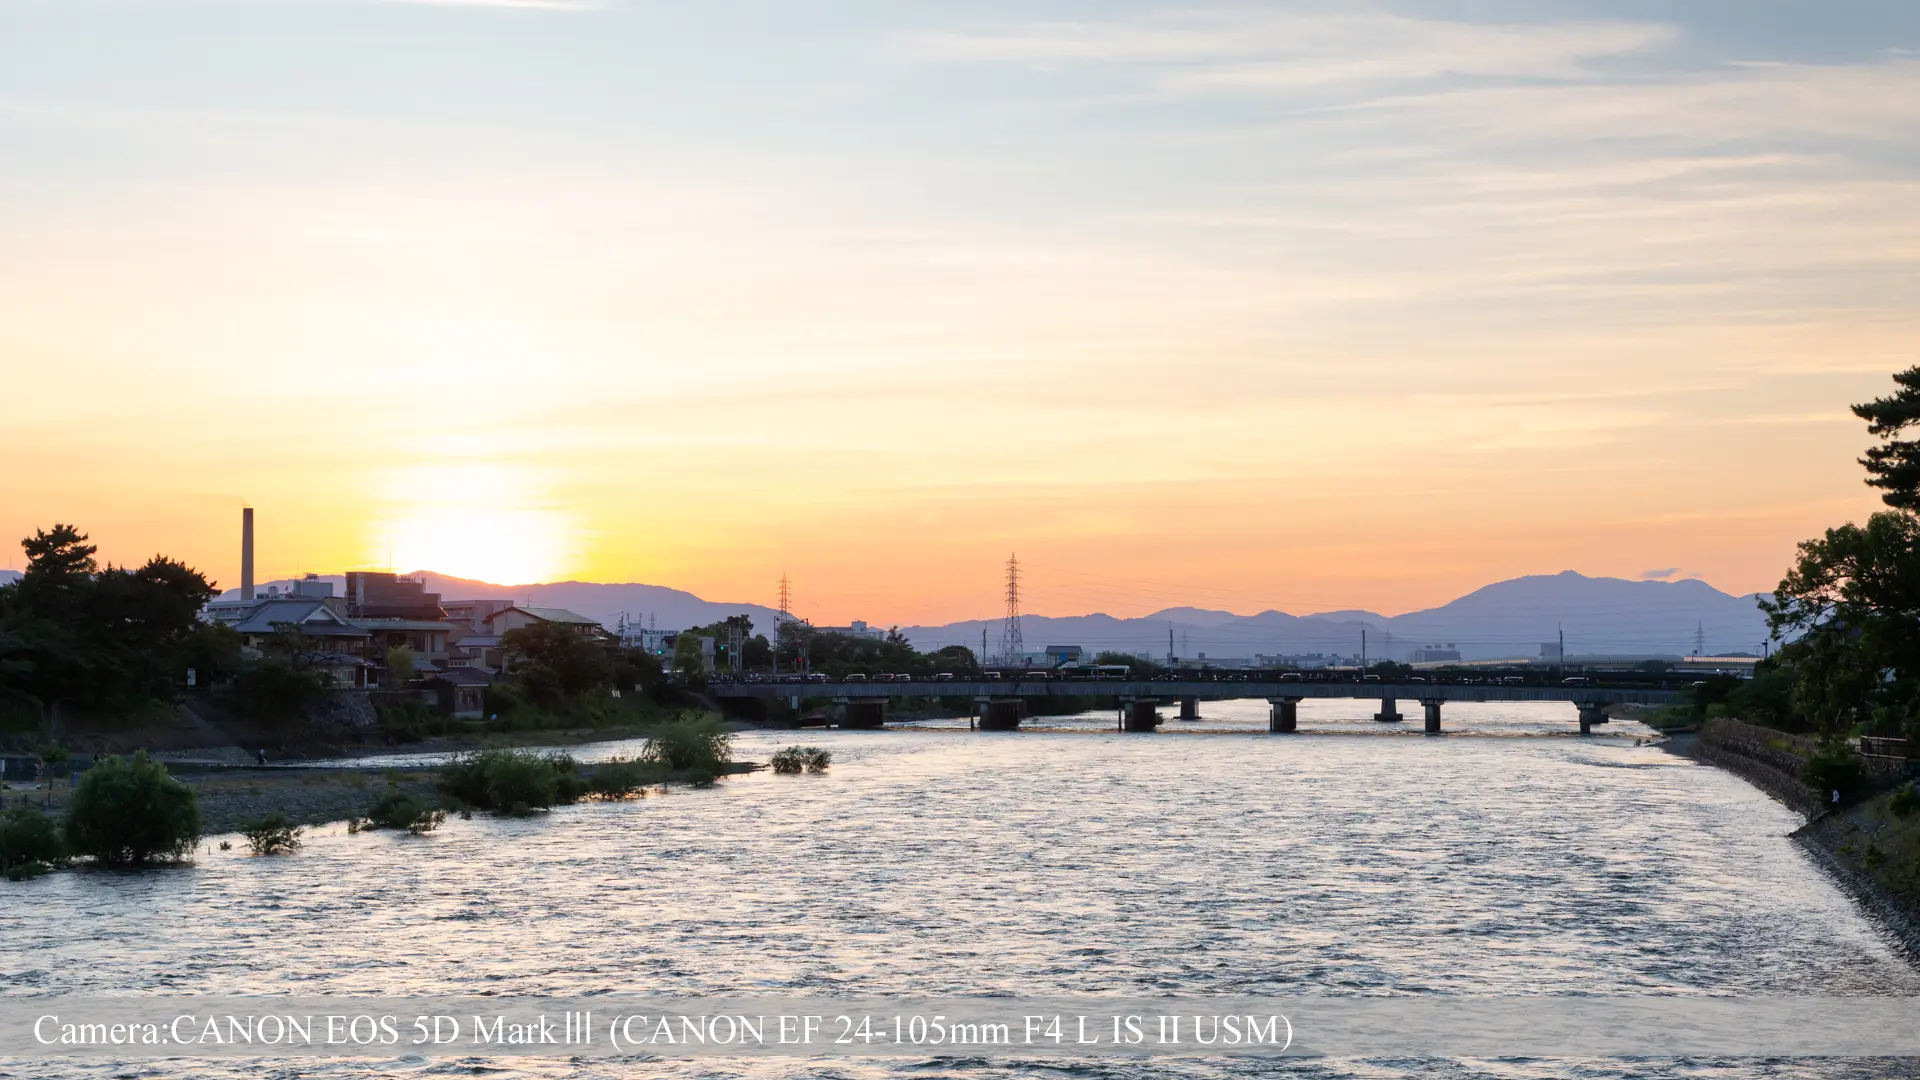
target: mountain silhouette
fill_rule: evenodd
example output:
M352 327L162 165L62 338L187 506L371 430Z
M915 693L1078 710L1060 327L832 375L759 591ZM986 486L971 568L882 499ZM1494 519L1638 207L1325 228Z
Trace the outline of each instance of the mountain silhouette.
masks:
M1362 610L1341 610L1301 616L1270 610L1251 615L1194 607L1172 607L1142 617L1120 618L1102 613L1071 616L1024 615L1021 634L1029 652L1055 644L1164 657L1171 629L1177 656L1219 659L1247 658L1257 654L1359 654L1363 627L1369 659L1405 659L1423 645L1455 646L1465 659L1534 657L1564 634L1568 654L1687 655L1700 643L1707 653L1760 652L1768 632L1753 595L1732 596L1696 579L1651 582L1565 573L1527 576L1487 585L1439 607L1390 616ZM640 583L561 582L505 586L422 571L416 573L447 600L497 598L571 610L613 626L621 619L677 630L745 613L759 633L771 633L777 613L766 605L708 600L683 590ZM900 628L919 649L961 644L979 650L984 628L989 655L1001 649L1001 618ZM340 592L344 578L331 579Z

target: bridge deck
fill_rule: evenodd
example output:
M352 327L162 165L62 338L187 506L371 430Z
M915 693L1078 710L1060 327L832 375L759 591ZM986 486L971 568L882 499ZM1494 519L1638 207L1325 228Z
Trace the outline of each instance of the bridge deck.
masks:
M1341 698L1455 702L1508 702L1547 701L1589 705L1624 703L1663 705L1681 702L1681 691L1668 689L1543 685L1472 685L1401 683L1237 681L1032 680L955 680L949 681L918 680L910 682L713 682L707 692L718 698L752 698L825 697L853 701L907 698L1044 698L1089 696L1168 699L1195 698L1204 700Z

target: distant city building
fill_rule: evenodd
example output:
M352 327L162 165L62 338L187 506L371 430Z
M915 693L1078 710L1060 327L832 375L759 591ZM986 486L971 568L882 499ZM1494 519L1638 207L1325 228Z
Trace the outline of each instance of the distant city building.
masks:
M1461 659L1461 655L1455 643L1448 643L1443 646L1436 644L1422 646L1412 651L1410 660L1413 664L1456 662Z
M859 620L854 620L847 626L842 627L830 626L814 627L819 632L836 634L872 640L886 640L887 632L881 629L869 627L865 621Z
M641 650L658 657L670 656L677 634L673 631L648 629L635 625L628 625L617 633L617 640L622 648Z
M350 618L368 618L426 620L442 620L446 618L439 594L427 592L423 580L388 572L350 571L345 575L346 613Z
M511 600L499 599L475 599L471 600L442 601L441 606L446 616L450 621L463 625L465 629L477 634L488 633L486 622L487 617L514 605Z
M1549 642L1540 644L1539 658L1543 661L1550 662L1558 662L1562 660L1562 646L1557 642Z
M1050 645L1045 647L1043 654L1045 666L1057 667L1084 662L1088 657L1083 647L1075 645Z

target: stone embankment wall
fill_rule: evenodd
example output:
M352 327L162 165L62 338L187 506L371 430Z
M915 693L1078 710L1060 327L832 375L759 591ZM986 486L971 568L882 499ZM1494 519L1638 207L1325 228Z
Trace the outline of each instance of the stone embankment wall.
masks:
M1838 809L1800 780L1800 769L1817 748L1814 740L1718 717L1705 722L1687 752L1738 775L1779 800L1809 816L1808 823L1794 832L1793 839L1868 910L1912 954L1920 958L1920 813L1898 805L1903 765L1869 760L1864 763L1879 793Z
M1724 718L1712 718L1702 723L1693 745L1693 753L1698 757L1738 775L1784 803L1808 815L1818 814L1824 807L1823 797L1800 780L1801 768L1817 747L1812 739Z

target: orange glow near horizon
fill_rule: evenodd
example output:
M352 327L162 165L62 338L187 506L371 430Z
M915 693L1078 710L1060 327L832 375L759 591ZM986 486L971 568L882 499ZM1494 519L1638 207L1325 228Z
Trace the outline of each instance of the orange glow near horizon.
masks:
M1030 613L1140 615L1178 604L1237 611L1416 610L1523 573L1697 577L1734 594L1773 587L1801 539L1877 508L1854 460L1869 440L1846 406L1883 393L1920 341L1920 167L1891 155L1920 121L1920 61L1874 37L1805 57L1794 40L1719 42L1712 26L1593 19L1494 26L1436 15L1105 11L1081 21L991 19L958 5L819 20L808 46L712 50L712 34L781 34L630 5L225 5L87 15L80 3L0 10L0 35L47 28L45 62L0 70L0 379L11 404L0 437L0 538L71 520L120 563L165 551L235 585L240 505L259 510L258 579L389 566L520 585L558 579L641 581L769 607L786 572L801 614L825 623L927 624L999 615L1006 553L1020 552ZM233 42L183 60L139 45L164 17L166 30Z

